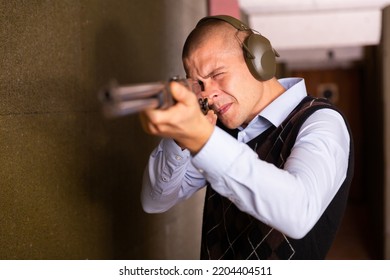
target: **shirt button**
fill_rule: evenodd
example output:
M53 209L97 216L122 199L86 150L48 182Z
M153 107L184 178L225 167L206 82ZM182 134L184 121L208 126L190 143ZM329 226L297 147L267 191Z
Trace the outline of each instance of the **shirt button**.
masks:
M168 180L168 178L166 177L162 177L162 180L165 182L169 181Z
M204 170L202 169L198 169L199 172L203 174L204 172Z
M176 154L175 159L178 161L182 160L182 157L178 155L177 156Z

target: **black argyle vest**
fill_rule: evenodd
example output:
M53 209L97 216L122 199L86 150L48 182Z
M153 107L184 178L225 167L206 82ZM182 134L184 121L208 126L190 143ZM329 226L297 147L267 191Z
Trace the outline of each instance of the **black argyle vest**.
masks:
M208 184L206 194L203 219L201 250L201 259L324 259L334 239L341 222L346 206L350 184L353 176L353 153L352 136L351 141L349 163L346 179L321 217L308 234L301 239L293 239L288 237L251 216L241 211L228 199L220 195ZM271 127L248 143L258 154L259 158L273 164L279 168L283 168L285 161L290 154L300 128L306 119L317 110L325 108L336 110L328 101L306 96L279 127ZM221 125L224 130L233 135L233 131L225 128Z

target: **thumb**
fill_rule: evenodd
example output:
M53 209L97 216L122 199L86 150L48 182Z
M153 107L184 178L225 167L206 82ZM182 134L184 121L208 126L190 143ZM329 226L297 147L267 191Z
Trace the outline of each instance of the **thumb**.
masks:
M195 101L196 103L196 98L195 94L182 84L177 82L171 82L170 84L170 88L172 96L178 103L182 103L186 105L190 105Z

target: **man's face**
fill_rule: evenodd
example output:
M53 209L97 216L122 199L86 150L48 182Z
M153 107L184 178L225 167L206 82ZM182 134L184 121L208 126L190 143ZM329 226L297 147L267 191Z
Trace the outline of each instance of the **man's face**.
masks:
M232 44L224 44L224 40L217 38L204 42L186 58L184 60L184 64L188 77L203 85L203 90L197 93L197 98L207 98L210 105L217 115L219 120L227 127L232 129L249 123L259 112L260 101L262 94L262 83L256 80L251 74L244 60L242 51L239 46L232 47ZM234 35L230 40L235 40Z

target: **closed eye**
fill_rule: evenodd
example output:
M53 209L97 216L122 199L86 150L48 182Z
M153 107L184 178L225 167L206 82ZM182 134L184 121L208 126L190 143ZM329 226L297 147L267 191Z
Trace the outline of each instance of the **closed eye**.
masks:
M221 75L225 73L224 71L225 67L224 66L220 66L222 67L219 67L213 70L207 75L204 77L202 78L206 79L209 78L213 78L213 79L217 78Z
M213 75L212 74L212 79L217 79L221 78L224 73L225 72L219 72L217 73Z

